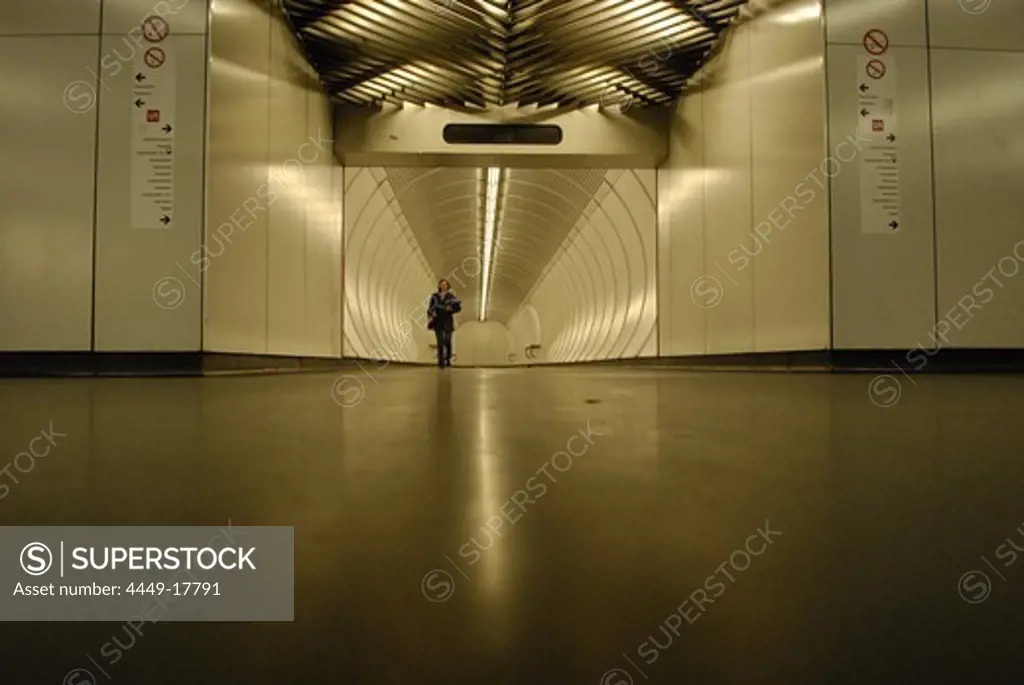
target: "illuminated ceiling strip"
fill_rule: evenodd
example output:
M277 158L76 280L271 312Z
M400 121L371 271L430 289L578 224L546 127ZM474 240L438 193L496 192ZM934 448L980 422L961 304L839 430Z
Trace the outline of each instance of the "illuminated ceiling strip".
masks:
M497 235L499 226L499 202L503 172L501 168L491 168L487 169L485 205L483 227L483 238L481 242L481 284L479 318L481 322L485 321L487 316L493 271L493 264L496 254Z

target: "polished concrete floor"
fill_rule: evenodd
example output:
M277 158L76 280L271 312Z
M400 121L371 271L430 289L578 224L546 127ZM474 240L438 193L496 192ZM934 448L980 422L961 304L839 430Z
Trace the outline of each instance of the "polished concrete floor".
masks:
M1024 377L954 376L907 379L895 404L863 375L717 373L583 368L484 370L370 369L347 379L326 375L157 380L128 379L0 381L0 467L50 424L63 435L50 455L18 478L0 504L2 525L294 525L296 537L295 623L148 624L98 682L189 685L346 683L490 685L676 683L714 684L1019 683L1024 676L1024 562L1007 544L1024 549ZM111 623L0 624L0 659L5 683L82 685L64 674L89 664L114 637L129 644L122 625Z

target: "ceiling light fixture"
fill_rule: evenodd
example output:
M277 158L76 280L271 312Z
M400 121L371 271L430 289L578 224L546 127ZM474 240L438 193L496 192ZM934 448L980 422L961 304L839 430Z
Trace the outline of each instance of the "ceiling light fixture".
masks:
M498 204L503 174L501 168L487 168L485 204L483 227L483 235L481 243L481 282L479 321L484 322L487 317L493 265L496 251L498 227Z

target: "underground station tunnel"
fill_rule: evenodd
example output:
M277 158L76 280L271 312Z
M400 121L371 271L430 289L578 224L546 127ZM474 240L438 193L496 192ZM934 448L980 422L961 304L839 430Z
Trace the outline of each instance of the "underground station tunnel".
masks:
M1 0L0 14L0 681L14 685L305 683L526 685L1019 683L1024 672L1024 436L1024 275L1020 193L1024 156L1024 4L1018 0Z

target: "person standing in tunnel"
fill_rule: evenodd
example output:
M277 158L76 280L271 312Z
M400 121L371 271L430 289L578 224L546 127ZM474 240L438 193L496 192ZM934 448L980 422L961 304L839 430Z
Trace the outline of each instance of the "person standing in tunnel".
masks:
M438 366L442 368L451 367L452 345L452 336L454 329L454 314L461 311L461 303L450 289L450 285L446 279L440 279L437 291L431 297L427 312L428 318L428 327L434 330L437 344Z

